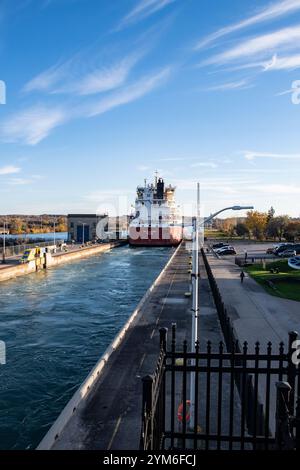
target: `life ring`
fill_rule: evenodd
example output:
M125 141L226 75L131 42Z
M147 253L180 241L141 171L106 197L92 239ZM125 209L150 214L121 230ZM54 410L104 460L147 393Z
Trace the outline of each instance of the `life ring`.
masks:
M183 422L183 403L181 403L178 408L177 417L179 422ZM187 400L186 403L186 422L189 422L190 418L190 404L191 406L190 400Z

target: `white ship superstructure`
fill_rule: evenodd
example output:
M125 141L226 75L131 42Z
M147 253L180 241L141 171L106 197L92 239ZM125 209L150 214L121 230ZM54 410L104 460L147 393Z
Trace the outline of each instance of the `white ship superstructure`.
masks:
M155 177L155 184L149 184L145 181L144 186L137 186L137 197L135 203L135 215L129 227L129 242L133 245L158 245L162 246L171 245L178 245L182 238L182 226L179 208L176 204L175 199L175 187L171 185L165 186L164 179Z

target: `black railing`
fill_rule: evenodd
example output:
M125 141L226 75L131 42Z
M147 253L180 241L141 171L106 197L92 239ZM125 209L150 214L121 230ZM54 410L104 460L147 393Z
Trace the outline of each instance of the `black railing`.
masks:
M228 352L229 350L230 352L234 344L236 349L240 353L241 351L241 347L237 338L237 336L233 327L229 316L216 281L213 274L205 253L203 249L200 250L202 255L210 286L216 307L224 338Z
M264 353L257 342L254 354L249 352L247 342L243 346L242 351L238 352L233 344L230 352L225 352L224 343L220 343L216 351L213 351L212 345L209 341L205 352L201 352L197 341L195 353L188 352L186 340L178 350L176 343L176 329L175 324L172 329L172 341L170 351L166 347L166 329L161 329L161 346L158 364L154 375L143 378L143 420L141 438L141 448L145 450L174 449L226 449L230 450L271 449L300 449L300 404L299 400L300 382L299 367L292 362L295 333L290 334L289 347L286 352L282 343L274 353L270 342ZM193 393L191 395L190 382L191 373L195 376ZM193 403L188 399L194 396Z

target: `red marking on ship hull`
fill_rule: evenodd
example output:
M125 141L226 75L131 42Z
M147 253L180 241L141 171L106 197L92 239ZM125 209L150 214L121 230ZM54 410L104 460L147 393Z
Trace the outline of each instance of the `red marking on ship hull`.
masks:
M131 227L129 229L129 244L135 246L177 246L182 240L182 227Z

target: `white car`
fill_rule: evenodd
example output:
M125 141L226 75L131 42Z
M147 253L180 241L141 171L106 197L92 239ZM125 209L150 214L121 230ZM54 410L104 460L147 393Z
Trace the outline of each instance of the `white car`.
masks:
M290 248L288 249L287 249L278 253L278 256L284 258L288 258L295 257L297 253L296 250Z
M227 246L223 246L219 248L215 249L216 254L217 253L221 253L219 252L229 249L233 249L233 247L229 245L225 245Z

